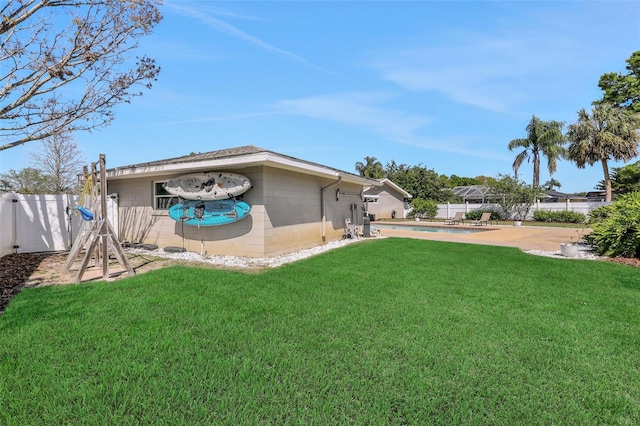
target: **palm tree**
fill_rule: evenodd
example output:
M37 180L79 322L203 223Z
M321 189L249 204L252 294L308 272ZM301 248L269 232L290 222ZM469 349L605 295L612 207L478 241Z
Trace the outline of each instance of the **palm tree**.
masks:
M560 188L562 186L560 182L557 180L553 178L552 178L546 182L541 186L547 190L552 190L557 187L558 188Z
M357 162L355 165L355 169L359 174L360 176L368 178L379 179L384 178L385 172L382 164L374 157L365 156L364 162Z
M640 126L640 114L631 114L620 108L615 107L607 103L601 103L594 106L591 115L584 108L578 111L578 121L568 127L567 137L570 142L568 153L569 159L575 162L578 168L585 168L586 164L593 165L598 161L602 164L604 176L604 184L606 197L605 201L612 201L611 177L608 164L608 160L628 161L638 155L638 146L640 142L640 135L637 130Z
M533 163L533 187L539 187L540 175L540 158L543 154L547 159L548 170L551 176L557 169L557 160L566 157L565 139L562 133L562 128L565 123L554 121L545 121L541 120L534 115L526 128L527 134L527 138L523 138L515 139L509 142L508 147L510 151L519 148L525 149L516 156L513 165L514 173L517 179L518 170L524 161L531 159Z

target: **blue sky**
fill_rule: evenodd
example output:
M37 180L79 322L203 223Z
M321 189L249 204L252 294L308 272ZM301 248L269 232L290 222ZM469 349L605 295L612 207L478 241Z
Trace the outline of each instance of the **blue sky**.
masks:
M542 119L575 122L579 108L591 109L591 102L602 96L596 82L604 72L625 72L625 60L640 47L640 1L492 1L300 2L288 1L234 2L166 0L163 10L164 19L151 36L143 40L139 51L156 59L163 71L151 91L116 109L116 119L109 128L74 136L87 162L97 161L99 153L105 153L108 168L249 144L354 173L356 162L373 155L384 165L393 160L398 164L421 165L442 174L474 177L513 173L511 167L515 154L506 147L510 140L526 136L525 127L534 114ZM554 176L566 192L590 191L603 177L598 165L581 170L562 160ZM0 152L0 172L29 166L27 152L39 148L39 141ZM521 169L521 177L531 183L532 167L526 163ZM541 183L550 178L543 162Z

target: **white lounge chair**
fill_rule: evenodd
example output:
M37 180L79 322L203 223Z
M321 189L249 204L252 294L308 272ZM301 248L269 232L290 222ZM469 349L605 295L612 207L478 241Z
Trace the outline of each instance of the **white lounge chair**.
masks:
M358 238L360 234L358 227L356 225L352 224L350 218L346 218L345 221L345 230L343 235L343 239L346 238Z
M450 225L455 225L461 223L461 222L464 223L464 216L463 218L464 213L462 212L457 212L453 218L450 218L445 221L445 224Z
M472 222L472 225L477 225L479 226L484 224L488 226L491 217L491 213L486 213L486 212L482 214L481 218Z

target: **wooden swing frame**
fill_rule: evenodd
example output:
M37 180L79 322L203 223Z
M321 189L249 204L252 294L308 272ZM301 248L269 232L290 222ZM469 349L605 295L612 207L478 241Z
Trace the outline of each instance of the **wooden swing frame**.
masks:
M104 154L100 154L98 163L91 163L91 175L85 165L84 170L85 182L90 179L91 191L91 199L92 207L97 210L97 197L100 196L100 209L94 212L92 220L85 220L83 227L71 249L64 268L64 272L69 272L72 265L82 250L86 249L81 264L76 276L75 281L80 283L91 258L95 258L97 268L102 263L102 275L105 280L109 278L109 252L113 253L120 265L124 267L130 276L134 276L135 272L130 264L114 231L108 219L107 208L107 195L106 160ZM98 192L98 181L101 185ZM100 166L96 170L96 164ZM98 172L100 177L98 180Z

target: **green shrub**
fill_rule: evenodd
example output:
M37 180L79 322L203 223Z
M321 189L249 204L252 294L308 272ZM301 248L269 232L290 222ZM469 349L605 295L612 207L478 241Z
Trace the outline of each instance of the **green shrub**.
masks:
M585 214L579 212L569 211L563 211L561 215L561 218L563 218L563 222L572 223L583 223L587 221L587 218Z
M470 220L479 220L484 212L491 212L491 218L490 220L494 221L498 221L501 217L500 212L494 209L486 207L475 209L470 211L465 214L465 219Z
M552 211L544 210L536 210L533 214L533 218L535 221L542 222L553 222L553 213Z
M500 207L503 213L502 217L506 219L511 219L519 221L528 219L538 198L545 193L540 188L526 183L520 180L516 177L505 175L499 175L499 178L489 184L491 194L495 201Z
M470 220L479 220L483 212L481 209L475 209L465 213L465 219Z
M608 206L602 206L594 209L589 213L589 224L591 224L599 222L603 220L609 216L611 211Z
M586 221L586 217L583 213L570 211L558 211L538 210L533 213L533 218L535 221L544 222L572 223L581 223Z
M411 210L409 214L410 217L416 217L432 219L436 216L438 209L438 204L433 200L429 199L415 198L411 203Z
M595 209L590 216L590 222L593 228L592 233L585 238L594 246L597 254L612 257L633 257L640 258L640 192L635 192L620 196L612 205Z

